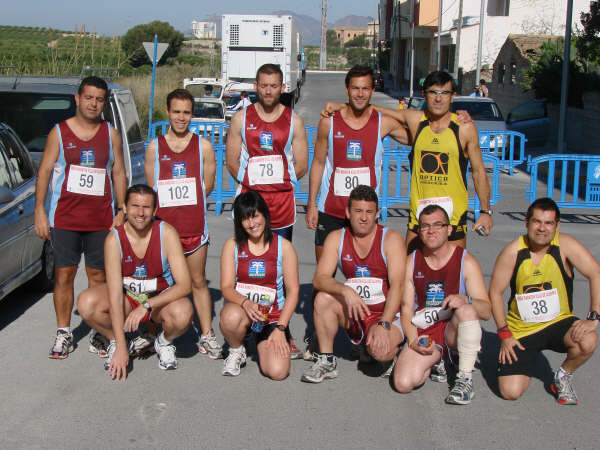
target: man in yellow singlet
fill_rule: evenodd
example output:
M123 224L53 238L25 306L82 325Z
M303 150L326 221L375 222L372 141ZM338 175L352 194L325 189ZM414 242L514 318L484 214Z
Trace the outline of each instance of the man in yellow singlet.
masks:
M473 122L457 121L457 115L450 111L450 106L455 95L455 87L453 79L447 72L435 71L426 76L423 86L423 92L427 105L426 111L407 109L400 110L385 108L373 105L374 109L395 119L408 129L410 142L413 148L409 157L411 164L411 189L409 203L410 212L406 242L409 252L421 246L418 240L418 216L423 209L430 204L437 204L444 208L449 216L452 230L449 240L466 249L466 242L468 198L466 172L468 163L470 162L475 189L480 200L482 213L471 229L474 230L483 227L488 236L494 224L491 217L489 185L479 146L477 130ZM338 104L328 103L323 113L328 113L341 108Z
M498 372L499 391L504 399L517 400L528 387L540 352L547 349L566 354L566 358L555 374L551 388L560 404L578 404L578 399L572 384L572 373L591 357L597 345L598 337L596 330L600 316L600 265L584 245L568 234L560 233L560 212L555 202L548 198L539 198L528 207L525 221L527 233L507 245L498 256L490 283L489 291L494 319L498 327L498 335L501 341ZM573 267L589 280L591 301L590 310L585 320L579 320L573 313ZM504 308L503 293L510 283L511 290L507 316Z

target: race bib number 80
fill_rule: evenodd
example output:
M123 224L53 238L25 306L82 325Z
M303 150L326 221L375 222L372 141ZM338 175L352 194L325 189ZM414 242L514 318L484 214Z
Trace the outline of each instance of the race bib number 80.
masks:
M334 194L337 196L349 196L352 190L359 185L365 185L370 186L370 171L369 167L351 168L342 168L338 167L335 171L334 186Z
M559 301L558 290L556 288L549 290L545 290L523 294L515 294L520 317L523 322L532 323L547 322L557 317L560 312L560 305Z

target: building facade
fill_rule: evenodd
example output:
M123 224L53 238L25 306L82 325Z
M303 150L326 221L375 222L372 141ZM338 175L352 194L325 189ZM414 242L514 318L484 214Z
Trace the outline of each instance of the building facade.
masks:
M192 32L193 36L199 39L217 39L217 26L216 22L206 22L192 21Z

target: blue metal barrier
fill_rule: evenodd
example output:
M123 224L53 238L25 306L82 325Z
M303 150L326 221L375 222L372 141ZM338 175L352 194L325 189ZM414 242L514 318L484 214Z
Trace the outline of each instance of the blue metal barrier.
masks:
M408 158L412 147L399 144L388 137L383 140L383 148L380 203L382 221L386 221L389 208L401 203L408 204L410 195L410 187L411 169ZM234 197L236 192L236 181L229 173L226 167L226 156L224 138L229 128L228 124L212 122L192 123L188 129L212 141L217 164L214 190L209 196L215 203L215 215L221 215L224 202ZM499 193L499 172L501 168L514 166L517 160L501 159L489 153L482 152L483 161L487 166L492 165L492 177L490 186L491 196L490 202L493 207L502 196ZM308 202L308 192L309 176L307 175L295 185L295 198L302 202ZM306 127L309 152L309 159L308 172L309 174L314 154L314 145L317 131L317 127ZM166 134L169 124L168 120L152 124L151 131L151 138ZM469 207L475 211L476 220L481 209L478 197L474 195L469 201ZM467 181L470 176L470 164L467 169ZM510 141L510 150L514 141ZM507 154L512 158L512 151Z
M548 154L528 159L527 167L530 174L530 183L527 193L527 199L531 204L537 197L537 186L539 180L543 183L545 179L547 185L546 196L555 200L559 207L590 209L600 208L600 155L576 154ZM560 190L559 199L555 198L555 181L560 178ZM580 185L585 185L585 192L580 193ZM559 163L558 171L556 163Z
M514 174L513 168L519 165L525 161L525 143L527 140L524 134L518 132L506 130L505 131L491 130L479 130L479 145L483 155L488 154L497 157L504 169L508 169L510 176ZM518 148L515 150L515 141L518 141Z

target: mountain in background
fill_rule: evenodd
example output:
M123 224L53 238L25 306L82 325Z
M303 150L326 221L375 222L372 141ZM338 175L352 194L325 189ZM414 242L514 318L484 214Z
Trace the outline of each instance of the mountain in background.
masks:
M320 18L319 20L307 15L297 14L289 10L281 10L270 13L273 15L292 15L297 31L301 34L304 45L320 46L321 25ZM349 15L338 20L334 24L328 23L326 28L330 29L337 26L366 27L369 22L374 18L354 15ZM217 36L221 39L221 15L214 15L196 20L209 21L213 21L217 23Z
M352 15L348 15L334 22L334 24L327 28L339 27L337 26L356 27L367 27L369 22L373 21L373 17L368 17Z

